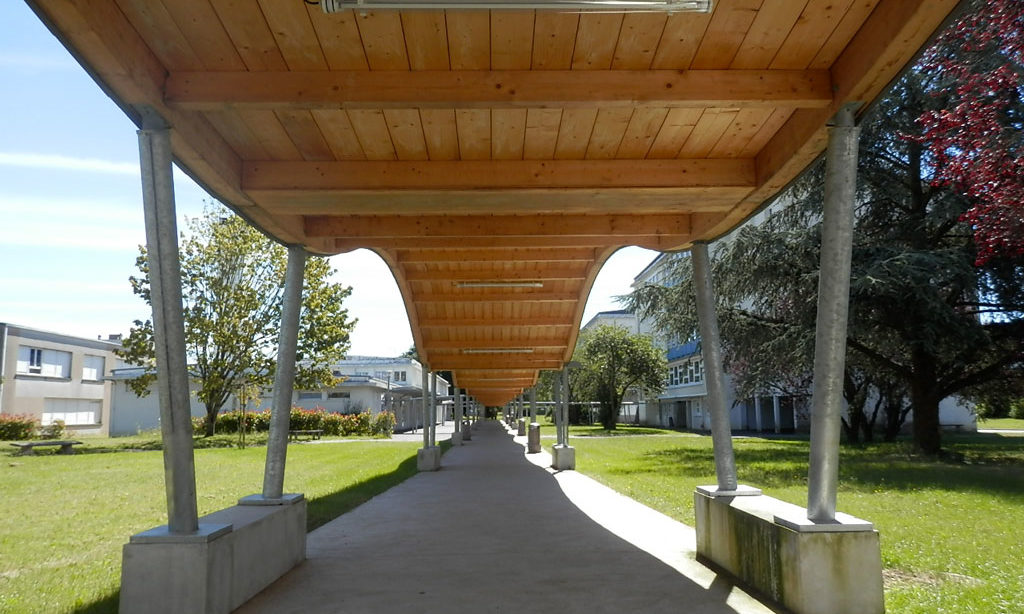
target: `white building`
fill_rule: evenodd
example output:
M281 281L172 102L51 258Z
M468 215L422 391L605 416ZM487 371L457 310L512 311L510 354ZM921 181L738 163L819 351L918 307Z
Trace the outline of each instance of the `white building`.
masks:
M105 341L82 338L0 322L0 414L25 414L36 417L43 426L61 419L71 433L104 435L109 433L112 385L105 378L118 361L113 351L120 347L119 336Z

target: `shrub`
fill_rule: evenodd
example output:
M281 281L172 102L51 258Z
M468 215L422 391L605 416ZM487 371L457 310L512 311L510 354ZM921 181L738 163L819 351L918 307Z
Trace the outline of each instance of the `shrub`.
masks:
M25 440L30 439L37 426L37 418L27 415L20 415L0 414L0 440Z
M197 417L193 416L191 419L192 427L194 436L199 436L205 434L206 417Z
M337 436L341 435L345 415L337 413L326 413L323 418L323 429L325 435L333 436Z
M39 436L43 439L60 439L64 437L66 432L66 426L64 420L55 420L49 425L41 427Z
M355 435L371 435L371 423L372 419L370 411L366 410L357 414L357 425L355 431Z
M375 436L381 436L390 437L393 433L396 422L395 413L388 411L380 411L374 418L371 427L371 434Z
M296 407L292 407L289 424L289 430L312 430L323 429L323 418L326 412L321 408L317 408L309 410Z

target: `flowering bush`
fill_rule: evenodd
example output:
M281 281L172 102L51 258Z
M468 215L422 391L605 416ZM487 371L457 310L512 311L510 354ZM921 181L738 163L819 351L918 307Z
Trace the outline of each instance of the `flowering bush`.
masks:
M350 414L330 413L322 408L307 409L292 407L289 423L289 430L322 430L326 436L390 436L393 432L396 421L393 412L383 411L373 416L369 410ZM229 411L218 414L215 432L221 434L237 433L242 420L241 411ZM259 412L247 412L245 416L246 431L252 433L269 431L270 419L270 410ZM202 435L205 431L205 418L192 417L193 432L197 435Z
M373 418L370 430L370 433L375 436L385 436L390 437L393 433L396 422L395 413L388 411L382 411Z
M49 425L41 427L39 436L43 439L60 439L65 436L66 430L66 426L64 420L54 420Z
M0 414L0 440L25 440L30 439L37 427L37 418L27 415L18 415Z

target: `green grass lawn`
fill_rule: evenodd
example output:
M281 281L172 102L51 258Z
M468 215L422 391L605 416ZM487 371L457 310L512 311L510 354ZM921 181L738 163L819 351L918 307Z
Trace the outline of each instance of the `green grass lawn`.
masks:
M1001 418L999 419L978 420L978 429L1001 429L1024 430L1024 419Z
M120 582L121 548L131 534L166 523L162 453L114 451L66 456L50 454L23 457L0 454L0 612L117 612L116 595ZM309 500L307 525L311 530L416 473L416 442L352 442L341 444L288 446L285 492L304 492ZM204 514L233 505L240 497L261 491L266 448L230 449L197 449L195 453L199 513ZM103 451L126 442L122 439L89 441L89 447Z
M882 444L842 449L839 510L874 522L881 534L883 564L886 571L886 606L889 613L975 612L980 613L1024 612L1024 558L1020 546L1024 532L1024 439L983 434L946 436L947 446L963 455L961 462L937 461L911 456L908 443ZM659 437L575 438L571 443L577 450L577 469L611 487L689 525L693 524L693 490L696 485L715 483L710 437ZM762 488L767 494L805 507L808 442L750 438L734 440L739 482Z

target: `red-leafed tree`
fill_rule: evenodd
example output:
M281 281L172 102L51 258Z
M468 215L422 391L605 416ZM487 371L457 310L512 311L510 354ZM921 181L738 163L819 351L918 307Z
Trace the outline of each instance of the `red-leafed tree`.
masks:
M1024 255L1024 95L1024 3L1020 0L975 0L968 4L957 22L943 32L921 59L919 70L937 77L937 95L945 102L941 108L922 114L923 139L933 156L934 183L951 187L969 197L973 204L962 218L974 227L978 263L983 264L991 260Z

